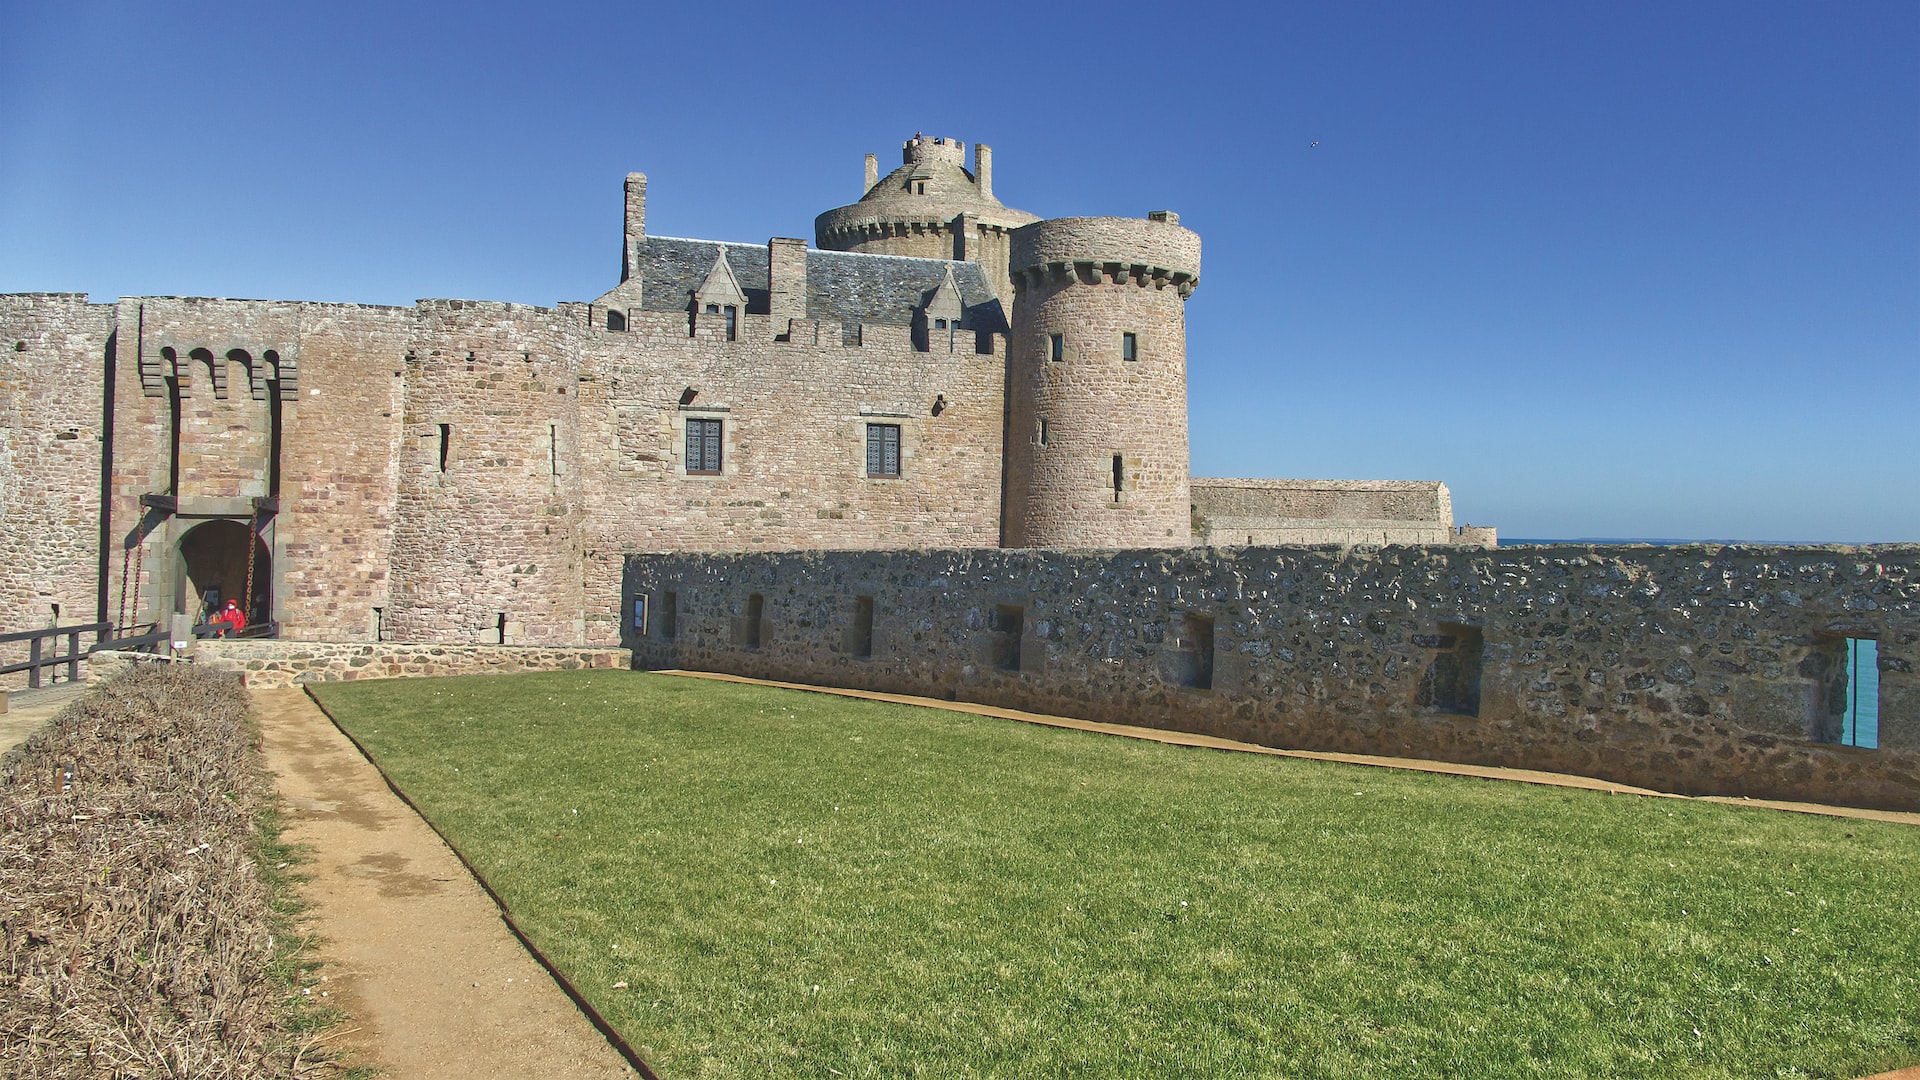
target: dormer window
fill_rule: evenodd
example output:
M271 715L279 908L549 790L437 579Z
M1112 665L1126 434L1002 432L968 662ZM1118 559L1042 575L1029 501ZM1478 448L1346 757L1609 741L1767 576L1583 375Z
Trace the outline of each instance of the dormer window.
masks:
M737 339L737 309L733 306L726 306L723 310L726 340L732 341Z
M915 193L921 195L926 195L926 185L924 181L918 181L915 186Z

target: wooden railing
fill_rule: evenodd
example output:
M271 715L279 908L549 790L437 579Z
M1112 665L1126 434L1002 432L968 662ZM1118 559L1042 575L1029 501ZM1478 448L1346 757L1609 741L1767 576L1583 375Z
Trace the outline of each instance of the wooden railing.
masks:
M42 670L67 666L67 681L79 682L79 665L91 653L104 650L151 651L170 640L170 632L152 623L148 632L111 638L107 635L116 629L111 622L95 622L0 634L0 645L24 641L29 644L29 658L25 661L0 666L0 676L26 670L29 690L42 688ZM243 638L269 638L277 636L277 623L270 621L246 627L232 636ZM192 627L193 638L209 638L227 630L226 624L203 623ZM85 634L96 635L95 642L83 649L78 639ZM66 652L60 652L60 638L66 638ZM43 643L53 639L51 656Z

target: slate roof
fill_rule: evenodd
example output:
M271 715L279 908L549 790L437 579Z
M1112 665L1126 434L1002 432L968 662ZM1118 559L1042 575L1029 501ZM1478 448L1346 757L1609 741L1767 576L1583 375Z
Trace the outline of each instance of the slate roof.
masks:
M977 263L808 249L807 256L808 318L883 325L912 326L914 313L941 284L949 266L961 291L967 328L1005 333L1009 329L1002 304L987 284ZM768 313L767 246L715 241L649 236L642 240L639 261L644 311L685 311L714 262L716 252L721 250L747 298L747 313Z

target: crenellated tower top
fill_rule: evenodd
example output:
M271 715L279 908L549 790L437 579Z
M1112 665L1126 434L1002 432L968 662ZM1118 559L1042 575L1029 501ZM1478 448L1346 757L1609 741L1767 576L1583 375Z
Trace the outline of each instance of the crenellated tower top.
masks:
M972 146L973 170L967 170L967 145L961 140L917 134L902 144L902 165L880 177L876 157L867 154L861 198L857 202L825 212L816 218L816 246L822 249L978 262L1001 299L1011 299L1011 284L1006 272L1009 233L1038 219L1036 215L1005 206L993 195L993 155L991 147L977 143Z

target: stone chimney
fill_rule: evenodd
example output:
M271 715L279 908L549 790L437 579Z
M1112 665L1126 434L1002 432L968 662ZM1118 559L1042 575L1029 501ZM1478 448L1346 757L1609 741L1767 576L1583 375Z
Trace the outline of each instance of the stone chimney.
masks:
M983 197L988 198L992 197L992 151L989 146L976 142L975 147L975 177L979 193Z
M647 178L643 173L634 172L627 175L625 183L625 206L622 271L619 279L623 282L638 276L638 255L641 241L645 238L645 207Z
M878 160L875 154L869 153L865 155L863 195L872 190L878 181Z
M807 242L803 239L773 238L768 241L769 314L772 330L776 336L788 334L790 320L804 320L807 316Z

